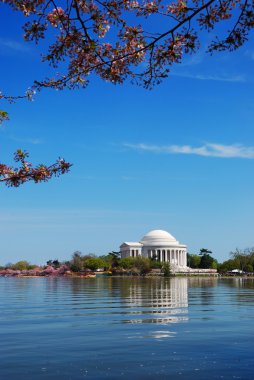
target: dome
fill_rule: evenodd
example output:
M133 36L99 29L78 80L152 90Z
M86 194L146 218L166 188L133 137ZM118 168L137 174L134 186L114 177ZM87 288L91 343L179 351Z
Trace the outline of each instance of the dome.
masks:
M153 230L149 232L142 238L141 243L145 246L159 246L179 244L176 240L171 234L166 231L162 230Z

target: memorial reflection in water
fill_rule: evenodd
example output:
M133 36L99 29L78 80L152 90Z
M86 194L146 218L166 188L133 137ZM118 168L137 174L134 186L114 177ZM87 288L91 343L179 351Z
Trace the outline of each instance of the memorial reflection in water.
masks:
M169 324L182 322L188 320L188 282L187 278L175 278L171 279L149 279L142 281L133 281L129 285L127 289L125 287L125 297L123 298L123 302L128 303L129 313L129 319L126 319L122 322L129 323L144 323ZM128 295L126 294L126 290L128 290Z

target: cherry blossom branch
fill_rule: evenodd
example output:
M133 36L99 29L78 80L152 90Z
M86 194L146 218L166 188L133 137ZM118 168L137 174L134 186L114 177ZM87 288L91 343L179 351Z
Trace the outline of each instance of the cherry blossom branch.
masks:
M146 88L166 77L172 65L180 62L183 54L196 52L199 47L198 33L203 29L208 30L213 29L216 23L236 16L240 13L235 25L226 39L218 40L210 45L208 51L237 48L245 41L247 32L254 27L253 5L246 0L212 0L204 2L203 0L177 0L166 3L159 0L68 0L59 2L66 5L65 10L57 5L57 0L27 0L23 2L18 2L14 0L0 0L23 12L27 16L32 13L39 21L25 23L25 38L30 41L42 39L50 27L56 28L57 35L54 42L49 48L48 54L44 56L44 61L48 61L53 67L58 67L63 60L67 60L68 64L67 72L59 74L55 77L34 82L34 88L39 90L44 87L50 87L59 89L81 87L85 87L88 82L88 76L92 73L113 83L121 83L128 78L138 78ZM163 33L144 31L142 25L145 19L154 16L169 17L174 24ZM110 27L114 27L115 35L110 32L109 36L113 43L104 42ZM53 5L53 10L47 13L49 4ZM135 15L135 20L127 17L131 13ZM137 67L140 67L143 71L138 72ZM143 69L145 64L151 67Z
M0 164L0 182L4 183L9 187L18 187L28 181L32 181L36 183L42 182L46 182L54 176L56 177L63 174L67 173L72 165L64 160L65 159L60 158L53 164L49 166L43 165L43 164L33 167L32 164L25 160L29 157L27 151L17 150L13 157L15 161L20 164L20 167L16 168L4 164Z
M72 82L78 77L83 74L87 75L90 72L101 68L106 65L112 67L112 65L120 61L126 60L131 57L134 57L141 53L149 51L153 47L160 41L165 38L169 35L173 36L176 31L182 27L186 23L190 24L191 20L194 18L205 9L208 9L209 6L213 4L217 0L210 0L194 11L189 15L185 17L176 25L170 29L156 37L153 37L152 41L133 51L124 53L117 56L109 60L103 60L100 54L95 54L100 57L100 61L93 64L83 70L79 70L78 73L70 73L70 75L65 76L61 79L54 81L45 81L41 82L39 81L35 81L35 85L39 87L54 87L59 88L59 86L64 87L70 82ZM87 32L87 29L82 20L80 13L77 12L77 17L81 24L84 31L85 35L90 42L91 39ZM74 8L78 9L76 4Z

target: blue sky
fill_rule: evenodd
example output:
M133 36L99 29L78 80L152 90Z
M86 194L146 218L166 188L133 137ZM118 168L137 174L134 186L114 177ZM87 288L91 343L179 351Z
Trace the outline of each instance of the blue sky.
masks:
M170 77L150 92L127 83L119 87L92 77L90 85L84 90L74 91L44 91L37 95L34 102L23 101L12 105L5 104L0 107L9 111L11 120L0 129L1 162L12 163L12 153L18 148L29 150L31 161L49 163L62 156L74 164L70 173L47 183L37 185L29 183L17 189L12 189L1 186L0 210L1 242L0 265L22 259L39 264L49 259L67 260L76 249L86 253L103 254L117 249L124 240L137 241L150 229L165 229L171 233L193 253L203 247L211 249L219 261L227 259L231 250L254 246L252 216L254 211L253 188L254 141L253 124L254 117L253 72L254 50L250 43L233 53L221 53L211 57L205 54L203 45L197 55L185 59L182 65L175 67ZM4 6L6 25L1 24L0 53L2 74L0 90L13 94L23 93L35 78L40 80L48 71L46 64L40 63L37 47L23 42L19 17Z

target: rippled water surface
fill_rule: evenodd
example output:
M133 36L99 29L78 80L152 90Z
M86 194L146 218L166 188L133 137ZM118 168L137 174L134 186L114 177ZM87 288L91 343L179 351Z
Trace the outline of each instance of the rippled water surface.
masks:
M80 379L84 378L99 379L186 379L190 380L219 379L254 379L254 281L250 279L226 279L195 278L151 279L102 277L91 279L35 278L0 278L0 379L6 380L19 379Z

